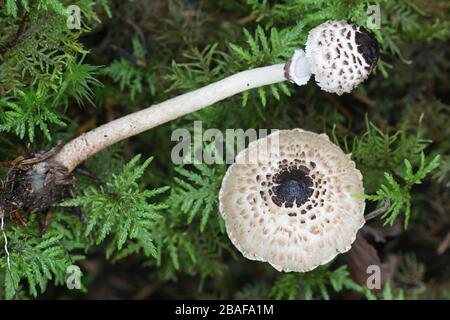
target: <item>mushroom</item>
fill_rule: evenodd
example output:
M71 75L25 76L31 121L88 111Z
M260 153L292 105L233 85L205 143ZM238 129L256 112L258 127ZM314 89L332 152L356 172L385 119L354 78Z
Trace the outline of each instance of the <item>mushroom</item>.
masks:
M302 49L296 50L292 58L286 63L253 69L241 72L196 90L165 101L161 103L112 121L80 136L67 143L54 158L57 163L67 168L69 173L80 163L105 148L115 143L187 114L194 112L211 105L226 98L250 89L290 80L299 85L305 85L313 73L319 86L326 91L340 94L350 91L367 78L378 59L378 44L373 36L363 28L343 21L328 21L310 31L306 45L306 54Z
M338 254L348 251L356 237L356 233L365 224L364 213L365 203L362 197L355 196L364 194L361 172L355 168L355 163L339 147L331 142L326 134L318 134L300 129L277 131L264 138L254 141L237 155L235 163L229 167L223 179L219 195L220 211L225 223L228 236L237 249L248 259L268 262L279 271L289 271L304 272L309 271L332 260Z
M300 86L308 81L305 76L305 68L309 67L311 73L315 75L315 80L322 90L340 95L351 92L355 87L367 78L378 60L379 54L379 47L374 35L362 27L343 21L328 21L309 31L305 49L306 53L301 50L297 50L289 66L289 79Z

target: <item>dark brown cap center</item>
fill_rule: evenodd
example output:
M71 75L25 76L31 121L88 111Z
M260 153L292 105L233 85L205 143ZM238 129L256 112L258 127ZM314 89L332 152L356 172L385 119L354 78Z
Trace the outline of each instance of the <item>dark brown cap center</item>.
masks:
M305 203L309 199L313 192L312 188L313 184L312 178L308 176L309 170L305 167L300 165L300 167L289 170L289 168L282 169L279 173L275 174L273 180L274 184L272 188L272 201L280 207L284 204L288 208L293 207L295 201L296 207L298 207Z
M373 33L369 32L365 28L362 27L356 32L355 37L355 41L357 44L357 48L358 52L362 55L366 62L373 68L377 61L379 57L379 45Z

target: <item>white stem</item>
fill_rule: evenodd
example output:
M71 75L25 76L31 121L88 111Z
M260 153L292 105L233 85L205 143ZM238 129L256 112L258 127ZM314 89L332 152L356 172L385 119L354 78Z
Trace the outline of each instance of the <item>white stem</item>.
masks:
M231 96L250 89L285 81L286 80L284 67L284 63L241 72L191 92L179 96L115 120L101 126L81 135L69 142L54 156L54 160L71 172L83 161L109 146L130 137L187 114L194 112Z

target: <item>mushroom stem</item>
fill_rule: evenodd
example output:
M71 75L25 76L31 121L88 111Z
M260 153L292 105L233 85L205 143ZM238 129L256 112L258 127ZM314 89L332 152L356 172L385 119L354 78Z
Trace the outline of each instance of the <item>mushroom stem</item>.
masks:
M53 160L67 169L70 174L80 163L111 145L177 118L204 108L234 95L250 89L281 82L286 81L285 70L285 63L253 69L235 74L224 79L188 93L176 97L112 121L79 136L69 142L54 156Z

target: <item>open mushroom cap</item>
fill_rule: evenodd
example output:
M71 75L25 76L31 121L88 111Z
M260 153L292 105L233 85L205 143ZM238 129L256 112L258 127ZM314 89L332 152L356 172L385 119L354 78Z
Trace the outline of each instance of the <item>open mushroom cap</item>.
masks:
M356 233L365 223L364 215L365 201L360 197L364 192L361 173L355 167L355 163L337 146L329 141L328 136L298 129L277 131L266 137L250 143L249 147L238 154L235 163L229 167L223 180L219 196L221 213L225 221L227 233L232 242L246 258L253 260L266 261L279 271L291 271L304 272L309 271L332 260L338 254L348 251L356 237Z
M345 21L328 21L320 25L310 31L306 44L306 57L309 62L311 70L315 77L317 83L324 91L335 93L339 95L350 92L358 85L367 78L378 60L379 54L379 46L373 34L362 27L356 25Z

